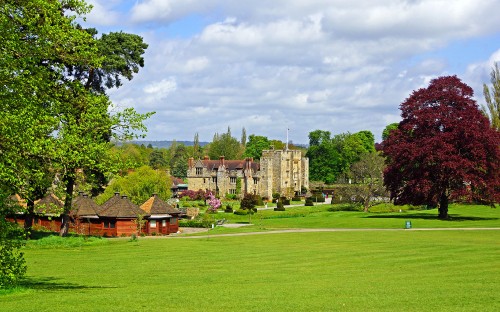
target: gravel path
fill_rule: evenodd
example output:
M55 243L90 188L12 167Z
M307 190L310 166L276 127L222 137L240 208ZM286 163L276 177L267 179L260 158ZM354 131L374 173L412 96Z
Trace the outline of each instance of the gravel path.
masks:
M198 239L198 238L219 237L241 236L256 235L275 234L286 233L303 233L326 232L360 232L367 231L365 232L374 231L479 231L477 230L486 231L493 231L500 230L500 228L423 228L401 229L369 229L347 228L323 228L319 229L289 229L255 232L236 233L226 234L220 234L193 236L188 236L176 234L162 237L169 238ZM207 232L207 229L188 228L191 229L180 234L187 234L196 233Z

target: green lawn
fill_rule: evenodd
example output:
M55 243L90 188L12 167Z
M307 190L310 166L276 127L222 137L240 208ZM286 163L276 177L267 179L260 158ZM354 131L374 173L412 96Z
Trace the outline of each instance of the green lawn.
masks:
M210 238L142 238L134 242L124 239L97 239L87 240L72 238L61 243L55 237L30 242L24 250L29 268L26 282L17 290L0 292L0 311L479 311L500 311L500 230L486 230L481 228L500 226L498 209L481 206L453 205L450 209L451 221L435 220L437 212L433 210L387 213L331 212L324 206L290 208L286 212L260 211L251 218L254 225L235 230L217 228L210 231ZM231 231L264 231L285 228L361 228L402 229L394 231L363 231L267 234L218 238L215 234ZM425 231L403 230L405 220L411 220L414 228L444 228L475 227L475 230L433 230ZM248 216L225 215L233 222L249 222Z
M74 248L36 248L25 250L29 269L25 289L0 296L0 310L7 311L337 311L500 311L499 293L500 289L500 231L403 231L268 234L251 236L186 239L142 239L135 243L119 238L106 243Z
M332 205L321 205L310 207L292 207L283 212L270 210L260 211L250 216L241 216L228 213L219 213L213 218L218 219L226 218L228 223L249 223L253 225L238 229L229 229L218 227L210 232L216 234L242 232L264 231L289 228L365 228L398 229L404 228L406 220L411 222L413 228L475 228L500 227L500 209L487 206L451 204L449 210L450 220L438 220L437 215L437 209L425 210L405 210L401 212L379 213L370 213L346 211L329 211ZM371 210L377 211L381 207L375 207ZM386 209L398 210L393 206Z

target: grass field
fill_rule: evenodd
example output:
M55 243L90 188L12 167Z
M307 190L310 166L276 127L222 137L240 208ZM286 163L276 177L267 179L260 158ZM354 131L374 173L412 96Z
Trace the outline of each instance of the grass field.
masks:
M283 212L268 210L262 211L250 216L241 216L232 214L220 213L214 218L219 219L225 218L231 223L251 223L252 225L237 230L218 227L210 231L215 234L229 233L245 231L247 232L272 230L290 228L368 228L391 229L400 229L405 227L406 221L411 221L412 228L475 228L500 227L500 209L487 206L475 205L465 205L451 204L449 210L450 220L437 220L437 209L425 210L405 210L401 212L379 213L368 213L352 211L329 211L333 205L320 205L312 207L298 207L288 208ZM384 209L380 207L374 207L374 211ZM394 205L384 210L394 210Z
M0 293L0 311L500 311L500 230L442 230L420 231L407 230L269 234L231 237L217 237L188 239L176 238L152 238L135 241L120 239L77 241L73 244L58 245L55 238L40 242L30 242L25 250L28 267L28 278L22 287L13 291ZM456 221L437 221L424 216L434 211L406 212L405 218L392 217L388 214L362 214L355 212L336 212L304 210L302 216L273 217L262 214L262 222L270 222L261 227L275 228L312 227L309 219L352 219L345 221L337 220L321 221L324 227L350 227L401 228L408 215L418 214L412 219L415 226L457 227L456 223L465 227L499 227L498 210L485 207L457 206L449 210Z

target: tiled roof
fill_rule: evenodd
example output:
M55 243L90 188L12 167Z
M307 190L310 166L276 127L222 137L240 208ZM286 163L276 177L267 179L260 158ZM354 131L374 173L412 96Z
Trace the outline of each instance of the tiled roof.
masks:
M52 193L51 193L46 196L35 203L35 212L41 214L60 214L63 212L64 204L59 198Z
M219 168L222 164L223 161L226 170L240 170L245 168L245 166L246 160L213 160L203 159L201 161L206 168L210 170L213 170ZM256 171L260 170L260 164L256 162L252 161L251 162L251 170Z
M114 196L109 199L99 207L98 214L103 211L105 210L119 200L121 197L119 192L115 192Z
M139 215L147 215L147 213L141 209L127 198L127 196L123 196L119 197L119 195L115 195L103 205L102 210L98 214L99 216L104 217L129 218L135 218Z
M171 177L172 181L172 183L175 187L176 186L180 184L184 184L184 182L181 178Z
M12 207L10 208L14 208L15 211L19 210L19 208L26 208L27 206L26 200L22 199L18 194L13 195L9 196L7 203Z
M93 216L97 217L98 212L100 211L100 207L89 197L85 194L80 193L77 197L74 198L72 205L73 211L72 209L72 214L78 216Z
M145 203L140 206L140 208L146 212L151 215L168 214L179 214L180 212L179 210L174 207L175 206L170 205L164 201L155 194L149 198Z

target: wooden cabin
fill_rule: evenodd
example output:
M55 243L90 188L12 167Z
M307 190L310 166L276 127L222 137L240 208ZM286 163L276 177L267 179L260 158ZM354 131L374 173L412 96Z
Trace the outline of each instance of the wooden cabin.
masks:
M6 220L10 222L17 223L19 226L24 227L25 219L25 213L27 206L26 201L23 199L17 194L8 197L7 202L6 202L10 212L6 217Z
M60 230L62 222L62 218L61 215L64 210L64 204L57 196L51 193L35 203L35 218L33 222L34 227L38 226L46 229L52 231L56 232Z
M161 235L166 235L178 232L179 228L178 220L180 211L172 205L167 203L157 196L157 194L153 194L140 208L146 212L149 216L147 222L145 230L145 234L152 235L160 234Z
M103 225L99 217L98 212L102 209L86 194L80 192L78 196L73 199L72 206L71 216L73 220L72 228L75 232L79 234L90 235L101 235Z
M103 204L101 211L98 213L102 226L102 235L114 237L119 236L130 236L134 234L138 235L138 226L142 217L145 221L149 217L146 212L145 212L129 200L127 196L121 196L117 192L113 197ZM142 227L140 232L144 232L144 227Z

